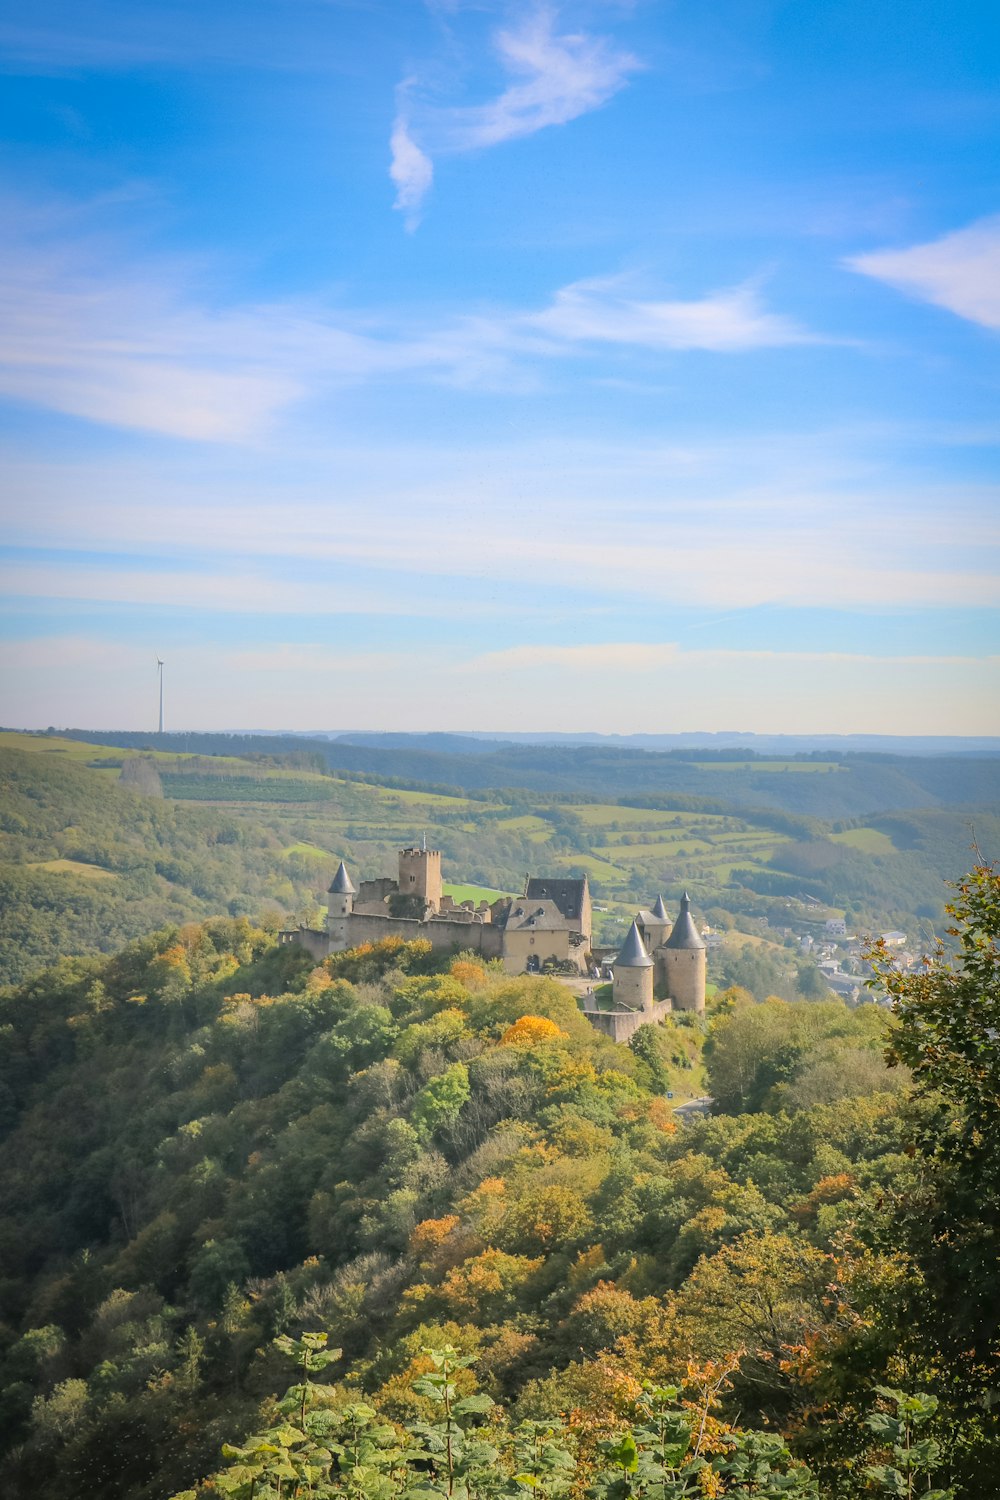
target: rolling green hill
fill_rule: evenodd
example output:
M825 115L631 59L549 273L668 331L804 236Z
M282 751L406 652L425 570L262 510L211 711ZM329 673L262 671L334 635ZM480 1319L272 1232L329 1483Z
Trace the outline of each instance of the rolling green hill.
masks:
M126 749L53 735L0 736L0 982L17 979L65 954L107 951L157 925L218 914L316 920L337 861L345 857L356 879L392 872L397 848L427 836L443 851L445 876L463 889L521 891L525 872L588 873L595 894L598 940L614 941L625 918L659 892L673 902L688 888L700 913L723 926L765 919L784 928L805 901L871 932L897 926L928 939L942 913L942 879L956 878L969 863L973 835L985 853L1000 846L1000 821L989 808L876 811L832 823L763 807L741 812L718 797L634 794L624 801L564 791L554 796L522 790L458 792L364 781L359 770L331 776L297 740L286 752L274 741L245 759L232 752L247 742L225 738L225 754L170 748L133 754ZM738 773L768 786L847 783L858 769L827 771L827 761L787 762L787 758ZM714 763L704 775L714 792L726 776ZM559 750L568 763L579 752Z
M943 806L966 807L1000 806L1000 759L956 754L928 756L863 753L756 756L744 751L647 751L585 745L562 746L488 745L488 754L408 748L406 736L395 736L391 746L289 736L155 735L156 744L167 750L207 753L318 756L329 771L413 781L477 795L500 788L520 788L537 795L578 794L588 799L633 800L637 797L694 797L720 800L729 808L750 812L772 810L827 820L861 817L891 810ZM78 732L78 739L135 748L150 745L150 735ZM814 774L802 774L805 766L814 767Z

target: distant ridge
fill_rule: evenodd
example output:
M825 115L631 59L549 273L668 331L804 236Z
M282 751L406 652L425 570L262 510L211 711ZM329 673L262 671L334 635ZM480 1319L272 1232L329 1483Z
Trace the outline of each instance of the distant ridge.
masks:
M351 744L452 754L486 754L505 745L604 747L649 751L734 750L767 755L779 754L796 755L825 751L903 755L1000 755L1000 736L901 736L866 734L766 735L736 731L620 735L591 732L572 733L526 732L496 733L473 731L419 733L361 730L317 732L317 736Z
M863 748L824 748L815 741L775 740L783 748L765 753L763 736L736 746L687 742L664 749L607 739L583 743L491 741L456 735L441 736L448 743L456 739L462 749L443 751L434 735L360 734L310 738L297 734L251 735L69 731L79 740L141 750L150 748L210 755L307 754L314 769L429 790L480 795L511 789L534 796L575 795L605 800L696 799L704 810L771 810L829 820L894 810L949 806L963 809L1000 807L1000 741L978 749L965 744L961 753L946 753L944 736L922 754L881 748L892 741L862 738Z

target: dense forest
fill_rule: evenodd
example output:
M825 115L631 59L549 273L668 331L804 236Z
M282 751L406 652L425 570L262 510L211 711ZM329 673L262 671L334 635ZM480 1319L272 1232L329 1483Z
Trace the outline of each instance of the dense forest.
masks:
M267 1498L313 1495L818 1496L930 1493L972 1500L993 1494L1000 1465L995 1117L1000 1091L1000 878L983 868L958 892L952 946L912 977L875 960L894 1006L754 1002L736 989L718 995L706 1020L678 1015L619 1048L590 1029L566 988L396 942L336 955L317 967L241 917L169 927L111 957L69 960L0 997L4 1044L0 1194L9 1211L2 1230L0 1414L4 1492L20 1500L163 1500L177 1492ZM703 1089L716 1101L708 1116L673 1107Z

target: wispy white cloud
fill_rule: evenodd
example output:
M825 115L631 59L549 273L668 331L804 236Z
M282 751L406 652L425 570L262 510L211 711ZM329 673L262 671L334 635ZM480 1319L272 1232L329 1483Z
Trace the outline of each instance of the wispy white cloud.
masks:
M643 300L628 296L622 278L604 278L579 281L559 290L550 307L526 319L530 325L551 336L569 342L597 342L660 349L730 352L808 342L820 342L819 338L783 316L767 311L754 283L723 290L692 300Z
M453 315L431 326L380 310L352 311L306 302L220 304L205 284L207 277L187 265L136 260L116 245L88 241L86 210L37 208L7 202L8 238L0 247L0 394L90 420L197 441L257 442L277 415L295 403L334 387L376 380L421 380L514 391L530 386L540 363L587 352L595 344L659 351L700 349L721 354L800 343L816 338L782 315L768 311L754 283L688 300L655 300L636 296L623 278L579 281L557 292L546 308L512 308ZM398 148L400 208L416 219L423 159L401 124ZM19 238L8 228L21 217L25 225Z
M397 189L395 208L403 213L407 229L411 232L418 227L423 200L433 182L433 164L410 135L408 122L404 114L399 114L395 121L390 141L391 155L390 176Z
M0 393L102 423L159 431L180 437L213 440L250 436L273 412L302 394L301 382L286 360L269 359L253 336L253 320L237 314L212 313L186 299L176 284L179 277L135 274L109 260L89 259L37 242L5 245L0 263Z
M846 262L850 269L879 280L914 297L944 308L962 318L993 330L1000 330L1000 215L995 215L933 241L902 249L877 251L852 257Z
M408 375L466 382L495 379L509 356L501 321L402 331L384 314L356 315L302 302L218 305L189 265L136 263L116 245L88 245L81 220L68 224L59 215L28 214L29 233L0 246L0 394L97 422L200 441L255 442L279 413L305 396L333 386ZM73 230L84 243L72 244Z
M118 568L97 565L83 557L72 563L51 565L7 559L0 567L0 592L4 597L108 603L206 611L213 613L300 614L335 616L349 614L418 617L440 613L438 604L393 594L389 589L340 585L334 589L327 583L312 583L263 566L226 568L216 564L201 572L163 568L155 565Z
M99 461L6 466L0 480L18 517L8 522L8 540L26 549L51 546L156 559L147 572L127 563L121 571L88 558L54 567L30 556L4 579L9 592L136 602L174 601L209 610L260 608L263 613L455 613L449 587L399 588L402 576L464 580L482 608L519 622L525 596L542 606L560 589L588 611L708 607L734 609L776 604L794 608L994 607L1000 550L1000 506L995 488L886 474L867 439L839 430L828 433L743 435L685 448L617 442L494 447L338 451L291 476L285 456L249 455L234 468L229 454L193 465L184 455L154 476L140 466ZM327 570L322 579L302 572L305 562ZM494 588L482 589L486 569Z
M397 116L392 137L393 162L390 174L398 189L397 203L407 214L410 228L432 179L431 154L460 154L484 149L571 121L606 104L641 65L633 55L616 47L609 38L580 31L560 31L556 9L544 4L529 9L517 25L496 30L492 38L495 55L510 82L498 95L479 105L449 106L417 101L414 79L403 86L414 96L415 130L422 144L418 145L408 123Z
M519 27L501 30L495 34L495 49L506 71L520 80L483 105L453 109L441 121L445 141L455 150L473 150L531 134L549 126L563 124L601 107L620 89L640 64L634 56L616 48L607 38L591 36L583 32L557 33L555 11L544 5L526 16Z

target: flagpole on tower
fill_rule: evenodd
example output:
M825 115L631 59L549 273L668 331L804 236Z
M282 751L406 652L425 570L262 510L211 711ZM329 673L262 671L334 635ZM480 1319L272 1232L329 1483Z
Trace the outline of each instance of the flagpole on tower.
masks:
M163 670L164 664L163 660L158 657L156 659L158 672L159 686L159 709L158 732L161 736L164 731L163 706Z

